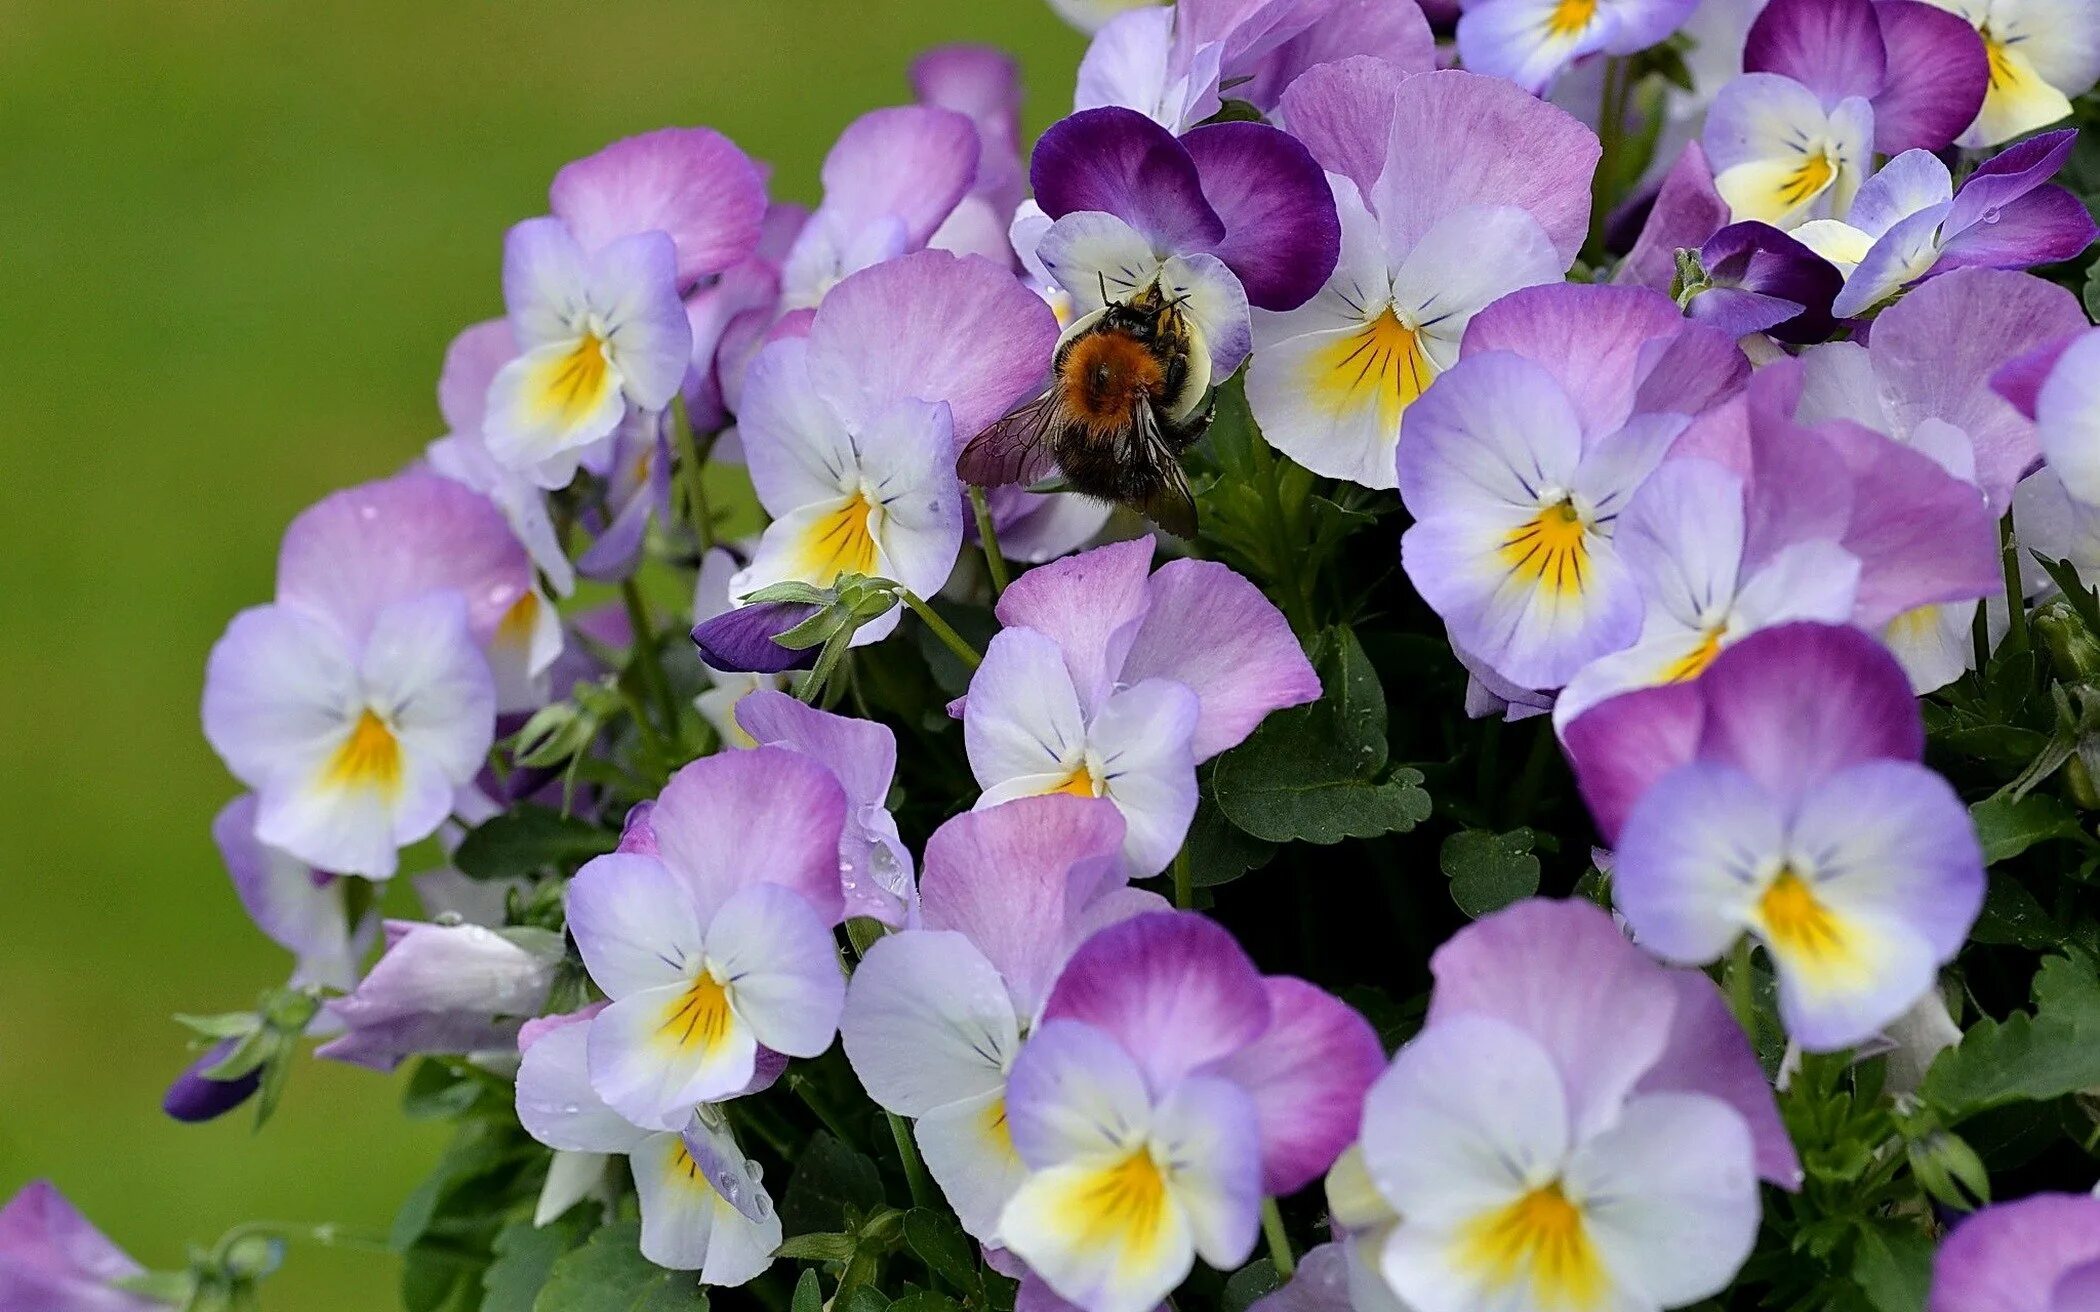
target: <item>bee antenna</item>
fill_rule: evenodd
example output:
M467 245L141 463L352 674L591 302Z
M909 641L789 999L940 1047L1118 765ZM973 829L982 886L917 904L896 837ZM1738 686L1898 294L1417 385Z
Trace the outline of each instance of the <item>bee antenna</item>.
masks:
M1105 306L1109 301L1109 296L1106 289L1105 272L1097 270L1097 279L1099 283L1101 298Z

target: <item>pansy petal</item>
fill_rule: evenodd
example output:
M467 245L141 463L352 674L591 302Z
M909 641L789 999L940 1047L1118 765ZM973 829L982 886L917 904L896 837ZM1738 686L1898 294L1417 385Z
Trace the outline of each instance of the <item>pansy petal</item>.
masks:
M1667 294L1676 275L1674 252L1679 248L1697 249L1731 220L1730 207L1714 188L1712 171L1699 141L1687 141L1681 154L1663 179L1642 231L1611 281L1642 286Z
M1125 858L1133 877L1145 877L1163 870L1182 846L1198 800L1191 740L1199 721L1200 703L1185 684L1154 677L1113 695L1088 729L1088 769L1101 793L1114 801L1126 821Z
M1023 789L1010 797L1058 789L1078 763L1086 741L1086 729L1079 700L1056 641L1032 630L1011 628L994 635L972 680L963 716L966 752L975 778L985 789L1015 785ZM1042 787L1028 787L1029 782L1039 780Z
M260 843L255 836L257 805L254 795L245 794L226 805L214 819L211 832L245 911L267 936L297 956L293 985L312 983L347 992L355 985L361 951L352 938L341 881L320 875L308 864Z
M1056 123L1038 140L1031 162L1031 179L1037 203L1053 220L1078 211L1099 211L1122 217L1163 251L1204 250L1225 237L1225 225L1204 194L1195 163L1169 131L1137 111L1114 106L1080 111Z
M1944 150L1974 120L1986 94L1991 75L1983 44L1969 24L1943 8L1917 0L1875 0L1874 7L1887 57L1888 78L1881 92L1873 98L1875 149L1890 156L1914 148Z
M1282 92L1278 114L1291 133L1299 138L1325 170L1349 178L1360 195L1369 195L1385 165L1388 141L1386 126L1392 122L1401 84L1410 74L1384 59L1362 53L1309 68Z
M1685 336L1710 334L1712 330L1686 326L1679 310L1668 297L1641 287L1559 284L1520 289L1475 315L1465 334L1463 355L1502 350L1524 356L1555 379L1579 416L1583 435L1591 442L1620 428L1636 408L1635 401L1659 362L1658 352ZM1705 378L1703 368L1698 376L1668 379L1680 397L1694 380L1702 397L1727 388L1727 378ZM1725 353L1715 361L1701 361L1705 368L1735 364ZM1688 405L1665 407L1688 413ZM1565 477L1548 467L1548 477Z
M2084 1305L2062 1300L2051 1302L2057 1282L2065 1273L2100 1259L2100 1200L2087 1193L2040 1193L1982 1209L1954 1226L1935 1254L1930 1312L2008 1312L2029 1308L2068 1312Z
M676 249L662 232L644 232L620 238L592 256L591 308L607 323L606 351L628 399L647 410L662 409L676 395L692 356L691 328L676 290Z
M915 1134L924 1161L966 1232L986 1243L997 1241L1001 1212L1028 1175L1028 1169L1015 1151L1008 1131L1004 1080L990 1090L934 1108L917 1119Z
M644 989L663 987L685 981L701 959L705 926L683 884L654 857L633 853L614 853L591 859L570 882L566 891L567 927L596 985L614 1000Z
M1118 683L1137 681L1124 673L1126 658L1147 612L1154 603L1149 571L1156 543L1148 536L1087 551L1030 571L1018 577L1000 597L994 610L1002 626L1031 629L1055 640L1086 710L1091 714Z
M1375 1031L1357 1011L1325 991L1297 978L1270 976L1263 981L1273 1010L1271 1023L1254 1042L1211 1069L1247 1089L1259 1117L1263 1192L1279 1196L1292 1194L1324 1173L1359 1133L1364 1096L1385 1065L1385 1054Z
M1737 767L1697 761L1666 774L1643 795L1620 832L1613 870L1613 898L1641 945L1668 962L1703 965L1722 956L1752 919L1765 875L1786 854L1785 819L1778 800Z
M590 1084L608 1105L629 1121L648 1129L675 1130L689 1122L695 1104L732 1097L752 1081L758 1049L750 1027L740 1022L704 974L694 985L680 984L644 989L613 1002L591 1022L586 1045Z
M742 889L722 905L707 927L708 963L728 991L731 1005L765 1048L792 1057L815 1057L828 1047L837 1027L846 989L829 923L796 892L776 885L760 884Z
M737 890L755 883L779 884L799 894L828 922L840 915L838 846L846 805L843 791L829 770L805 755L779 748L762 747L698 760L682 768L664 788L650 817L664 864L686 881L704 918L708 918Z
M1150 1124L1151 1102L1143 1073L1130 1054L1107 1033L1079 1021L1047 1018L1032 1033L1015 1062L1007 1083L1007 1109L1013 1144L1025 1162L1036 1171L1077 1162L1111 1160L1141 1141Z
M533 1138L562 1152L621 1153L632 1151L649 1132L628 1122L606 1105L589 1084L587 1060L588 1020L559 1026L525 1047L517 1074L516 1105L520 1123Z
M1848 765L1871 759L1918 760L1923 750L1923 732L1917 706L1899 667L1877 641L1850 627L1801 623L1763 630L1726 649L1700 680L1708 710L1699 753L1703 758L1732 762L1772 791L1784 793Z
M2100 506L2100 384L2100 368L2100 329L2069 339L2034 395L2033 408L2040 447L2066 493L2081 503Z
M1259 1234L1261 1200L1264 1193L1262 1142L1256 1106L1245 1089L1231 1079L1199 1075L1181 1081L1155 1111L1152 1133L1157 1153L1164 1158L1171 1201L1186 1217L1194 1247L1204 1260L1219 1270L1233 1269L1247 1262Z
M1239 277L1251 306L1272 310L1289 310L1307 301L1332 273L1339 250L1340 228L1333 201L1320 166L1296 138L1262 123L1230 122L1197 127L1181 139L1196 167L1205 197L1226 227L1223 239L1209 249Z
M728 138L706 127L662 129L623 139L558 170L550 189L550 208L586 249L599 249L624 236L654 230L666 232L676 245L676 280L682 285L735 264L756 248L766 205L764 178L758 166Z
M980 145L975 125L960 113L924 105L881 108L863 115L846 128L827 156L822 171L824 210L850 231L884 219L900 222L908 249L922 246L967 191L977 175Z
M1131 685L1155 677L1180 682L1196 694L1200 712L1190 750L1199 763L1239 743L1272 711L1317 700L1320 682L1283 615L1247 578L1216 562L1174 559L1152 574L1146 589L1149 601L1121 667L1120 680Z
M1802 1166L1778 1111L1772 1089L1747 1038L1715 983L1697 970L1681 969L1664 972L1677 996L1665 1050L1635 1088L1637 1093L1684 1092L1703 1094L1721 1100L1734 1109L1751 1133L1756 1171L1763 1179L1788 1190L1801 1186Z
M1627 814L1655 780L1695 755L1703 723L1703 704L1699 691L1692 684L1668 684L1614 696L1574 719L1561 730L1562 743L1576 774L1578 785L1606 843L1615 846Z
M1004 1089L1004 1069L1020 1045L1015 1011L997 971L967 938L955 932L926 930L889 935L871 945L853 975L840 1023L845 1050L864 1087L884 1109L915 1118L952 1103L979 1098Z
M1751 24L1743 52L1743 72L1781 74L1806 86L1831 105L1849 96L1874 97L1883 89L1888 73L1887 58L1873 0L1772 0Z
M1055 985L1044 1009L1045 1022L1076 1019L1114 1038L1136 1059L1150 1088L1163 1092L1189 1072L1236 1052L1259 1037L1271 1021L1272 1009L1266 989L1251 961L1229 933L1211 921L1189 912L1143 915L1101 930L1078 949Z

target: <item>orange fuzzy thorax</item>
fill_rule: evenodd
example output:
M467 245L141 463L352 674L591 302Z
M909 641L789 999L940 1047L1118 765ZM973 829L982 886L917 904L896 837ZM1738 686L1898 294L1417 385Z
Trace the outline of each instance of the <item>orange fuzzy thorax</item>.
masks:
M1066 412L1099 432L1115 431L1128 424L1138 403L1157 399L1165 390L1165 365L1144 343L1122 331L1104 331L1085 335L1072 342L1061 365L1059 383Z

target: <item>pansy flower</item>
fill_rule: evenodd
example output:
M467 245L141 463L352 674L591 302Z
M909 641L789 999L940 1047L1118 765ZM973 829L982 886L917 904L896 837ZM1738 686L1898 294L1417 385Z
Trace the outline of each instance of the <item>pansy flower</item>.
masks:
M342 1032L315 1051L317 1056L388 1072L409 1056L432 1054L465 1055L502 1051L514 1045L520 1024L543 1009L563 950L559 936L542 929L518 928L494 930L471 924L389 921L384 924L385 952L353 992L324 1003L323 1018Z
M750 368L739 424L756 496L773 518L750 565L730 585L737 598L786 579L826 586L847 572L888 578L925 597L945 584L961 545L963 499L954 468L956 449L1037 386L1057 332L1051 310L1004 270L980 258L927 250L847 277L828 295L811 320L807 337L785 337L766 346ZM858 630L856 644L886 637L898 621L894 612Z
M1816 218L1844 218L1870 166L1873 149L1873 111L1865 96L1852 95L1826 106L1808 86L1778 73L1746 73L1723 87L1709 111L1703 133L1704 151L1712 166L1716 191L1727 201L1733 220L1756 220L1787 230Z
M1613 697L1569 724L1566 740L1581 786L1608 840L1615 843L1614 898L1640 944L1668 961L1697 965L1719 959L1746 932L1766 946L1779 980L1779 1009L1791 1036L1811 1052L1855 1045L1901 1015L1932 987L1938 965L1954 956L1980 909L1984 888L1982 853L1966 808L1948 784L1920 763L1923 735L1917 704L1900 666L1875 640L1852 628L1799 624L1763 630L1722 653L1697 681Z
M1956 1224L1934 1255L1929 1312L2081 1312L2100 1305L2100 1200L2089 1194L2037 1194L1984 1208Z
M1023 94L1018 66L1010 54L990 46L947 45L924 52L912 61L908 76L919 103L967 116L976 128L979 146L975 174L969 189L926 243L933 248L975 254L1009 264L1016 258L1008 240L1008 226L1025 195L1027 183L1020 142L1020 113Z
M782 268L782 304L789 311L815 308L844 277L898 256L923 249L969 191L978 176L980 146L977 126L965 115L926 104L875 109L848 126L827 156L821 174L825 197L800 230Z
M1111 107L1079 112L1057 123L1038 140L1030 165L1035 201L1051 222L1033 250L1050 275L1071 297L1076 318L1155 286L1182 303L1200 348L1207 350L1214 379L1225 379L1245 359L1251 342L1247 307L1290 310L1312 298L1334 269L1341 237L1334 204L1319 166L1296 139L1261 123L1220 123L1197 128L1180 137L1133 110ZM1031 217L1025 207L1016 230Z
M61 1312L163 1312L172 1305L166 1300L122 1289L118 1283L145 1274L145 1269L103 1234L47 1180L31 1180L0 1209L0 1306Z
M593 980L612 1002L590 1028L589 1081L605 1102L634 1124L667 1131L684 1128L696 1104L738 1096L754 1083L761 1047L788 1056L815 1057L830 1044L845 990L830 929L842 916L839 851L847 799L830 770L798 751L762 747L695 760L673 776L647 816L647 841L585 864L567 888L568 930Z
M1506 78L1528 91L1542 94L1571 63L1592 54L1627 55L1657 44L1678 28L1697 9L1697 0L1462 0L1457 32L1458 50L1463 66L1478 73Z
M640 1254L658 1266L698 1272L703 1285L743 1285L769 1267L782 1238L782 1224L754 1166L744 1156L719 1113L710 1108L672 1131L636 1125L611 1108L595 1090L589 1075L589 1035L604 1011L595 1009L532 1021L521 1034L515 1103L521 1125L538 1141L557 1150L549 1181L572 1174L587 1182L601 1176L605 1155L626 1155L640 1206ZM573 1188L566 1199L543 1204L539 1225L557 1218L577 1197Z
M519 611L535 593L527 556L492 503L463 485L425 473L409 473L332 495L300 515L287 531L279 561L276 602L237 615L210 655L203 701L204 733L234 774L258 794L256 837L320 869L385 878L394 873L398 848L428 836L453 809L454 791L474 778L492 741L498 698L490 660L502 647L530 650L530 626L519 626Z
M1007 1086L1008 1130L1027 1173L999 1216L1001 1240L1057 1295L1091 1312L1148 1312L1186 1277L1197 1255L1221 1271L1243 1264L1255 1243L1263 1195L1291 1192L1327 1169L1354 1135L1364 1094L1383 1057L1373 1030L1351 1009L1301 980L1262 977L1225 930L1194 914L1162 911L1134 917L1096 933L1072 956L1044 1005L1043 1018L1013 1063Z
M1914 149L1943 150L1966 128L1983 102L1989 74L1983 43L1943 11L1914 0L1775 0L1761 9L1744 38L1741 67L1745 73L1782 75L1806 87L1832 112L1852 97L1865 101L1872 110L1872 149L1887 156Z
M728 748L749 748L757 743L737 721L736 708L745 696L761 689L785 690L789 685L786 675L778 672L758 673L737 664L733 669L710 661L711 645L697 644L709 686L694 697L694 705ZM712 623L733 613L729 590L730 579L739 567L736 558L725 548L717 547L703 553L697 573L692 610L696 635L706 631L712 644L719 626ZM793 622L758 633L741 635L751 639L750 643L732 642L735 647L751 646L749 653L773 670L786 668L781 662L813 661L815 653L786 649L771 640L771 634L793 628ZM765 606L738 611L746 620L764 617ZM797 622L814 611L810 606L793 609Z
M1133 873L1141 877L1162 870L1180 846L1195 803L1194 765L1242 741L1271 710L1316 700L1320 682L1280 613L1249 581L1217 563L1177 559L1150 573L1154 542L1149 538L1099 548L1028 572L1009 586L995 610L1006 628L994 637L969 689L963 712L965 742L973 772L983 789L979 809L1015 798L1057 792L1111 798L1122 812L1128 828L1125 851Z
M1473 318L1459 362L1405 412L1397 459L1400 495L1416 522L1402 537L1402 565L1415 587L1445 622L1455 643L1515 686L1557 688L1593 659L1633 643L1641 625L1641 593L1612 544L1624 505L1690 420L1738 390L1748 365L1730 341L1710 328L1685 322L1670 299L1644 289L1550 285L1513 293Z
M1846 220L1816 220L1796 233L1850 268L1832 309L1840 318L1862 315L1927 276L1962 267L2018 269L2074 258L2089 246L2099 229L2077 196L2047 181L2068 157L2076 133L2068 129L2027 140L1983 163L1955 191L1946 165L1928 151L1910 150L1896 157L1862 186Z
M2070 99L2086 94L2100 77L2100 9L2087 0L1931 0L1969 23L1982 38L1989 63L1989 86L1975 120L1957 141L1971 149L1994 146L2071 116Z
M1582 243L1589 212L1589 178L1599 150L1594 134L1570 116L1500 80L1454 70L1408 76L1373 58L1360 57L1316 68L1295 82L1282 98L1285 118L1325 169L1342 226L1341 256L1321 292L1295 311L1254 313L1256 352L1247 377L1248 401L1269 442L1317 473L1376 487L1394 486L1394 453L1404 409L1458 359L1460 342L1474 314L1511 290L1560 281Z
M1721 228L1698 247L1699 277L1678 289L1687 316L1734 338L1765 331L1785 341L1818 341L1834 330L1831 307L1843 284L1842 272L1797 237L1760 222L1743 222Z
M847 807L839 851L839 876L845 916L869 917L895 929L907 925L915 914L918 900L913 875L913 860L886 805L895 772L897 748L894 732L885 724L821 711L775 689L756 689L740 700L734 713L739 727L753 746L770 745L801 753L830 770L844 791Z
M1714 985L1696 972L1663 970L1626 942L1605 914L1587 903L1531 900L1460 930L1431 960L1436 979L1427 1026L1398 1055L1368 1096L1362 1144L1370 1178L1401 1218L1382 1247L1382 1270L1405 1306L1451 1312L1517 1307L1661 1309L1695 1302L1723 1290L1748 1255L1759 1225L1758 1176L1794 1188L1801 1172L1753 1052Z
M1115 807L1099 799L1054 796L1024 799L955 817L936 830L926 846L920 925L871 944L851 981L840 1026L845 1051L871 1097L885 1109L916 1120L916 1137L929 1168L969 1234L996 1246L1000 1211L1025 1173L1007 1132L1006 1079L1024 1037L1035 1025L1051 985L1074 950L1098 927L1167 905L1155 894L1128 887L1120 856L1124 825Z

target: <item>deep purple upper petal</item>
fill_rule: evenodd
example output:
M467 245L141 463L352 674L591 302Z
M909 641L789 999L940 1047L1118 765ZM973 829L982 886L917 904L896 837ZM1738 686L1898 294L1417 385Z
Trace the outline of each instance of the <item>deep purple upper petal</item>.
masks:
M1299 140L1264 123L1230 122L1198 127L1181 139L1196 167L1204 196L1225 225L1224 237L1211 249L1240 278L1252 306L1277 311L1295 309L1319 290L1333 270L1339 254L1340 226L1334 202L1320 166Z
M1770 72L1790 77L1815 91L1827 109L1850 97L1872 98L1881 92L1887 76L1886 55L1872 0L1772 0L1750 26L1743 52L1743 72Z
M1873 100L1876 151L1891 156L1913 148L1940 150L1948 146L1974 119L1988 87L1989 71L1984 46L1975 29L1961 15L1921 0L1877 0L1874 5L1887 55L1888 78L1883 89Z
M1226 236L1226 225L1207 198L1190 152L1167 129L1134 110L1111 106L1078 112L1051 126L1037 142L1031 161L1031 180L1037 204L1054 220L1076 211L1100 211L1123 218L1160 248L1175 252L1208 250Z
M818 613L818 605L772 601L732 609L695 625L691 635L705 664L719 670L771 674L813 667L820 650L816 647L797 650L781 646L773 640Z
M1950 231L1966 229L2039 187L2056 174L2068 158L2077 138L2077 129L2065 129L2036 135L2011 147L1983 162L1962 184L1947 223Z
M1994 214L1982 213L1977 223L1947 237L1934 272L1967 267L2022 269L2073 259L2086 250L2100 232L2084 202L2061 186L2047 183L2005 204ZM1962 205L1958 199L1954 206L1958 214Z
M1760 222L1745 222L1721 229L1701 249L1701 262L1718 288L1733 288L1800 307L1797 311L1756 323L1741 316L1721 322L1702 313L1699 306L1713 295L1710 291L1695 298L1687 309L1692 318L1713 324L1732 340L1750 332L1784 328L1774 334L1783 340L1805 342L1822 340L1835 329L1829 308L1844 282L1837 268L1782 231Z

